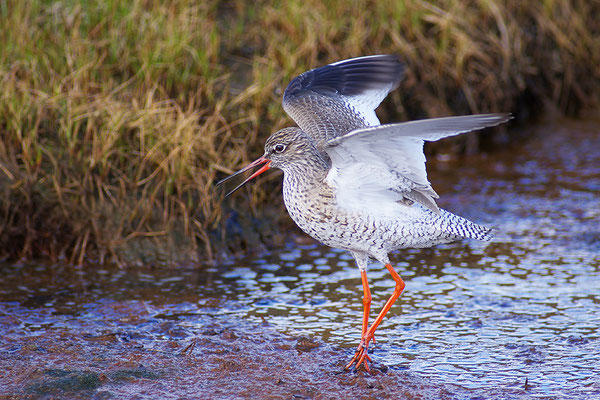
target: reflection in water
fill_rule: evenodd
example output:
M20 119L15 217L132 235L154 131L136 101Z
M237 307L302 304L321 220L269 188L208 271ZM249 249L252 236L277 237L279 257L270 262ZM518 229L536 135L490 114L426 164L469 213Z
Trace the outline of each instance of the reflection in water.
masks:
M393 255L397 270L406 282L406 290L377 331L374 360L437 381L471 388L521 386L526 376L534 396L553 396L598 393L600 386L600 141L596 126L581 125L557 128L557 132L514 151L469 160L461 167L441 162L434 164L429 177L442 196L441 206L471 219L497 228L497 237L492 243L463 242L422 250L404 250ZM0 318L4 322L1 335L34 335L42 331L80 324L82 328L100 336L104 328L93 320L108 319L114 303L140 301L156 321L176 320L192 334L194 317L200 314L233 315L258 323L265 321L284 333L314 335L339 347L355 347L359 340L362 309L359 273L349 253L316 245L293 245L258 260L248 260L199 272L194 269L174 272L81 271L59 266L8 266L0 287ZM375 264L369 268L374 315L393 290L395 284L383 266ZM146 334L157 340L153 333L142 328L135 334Z

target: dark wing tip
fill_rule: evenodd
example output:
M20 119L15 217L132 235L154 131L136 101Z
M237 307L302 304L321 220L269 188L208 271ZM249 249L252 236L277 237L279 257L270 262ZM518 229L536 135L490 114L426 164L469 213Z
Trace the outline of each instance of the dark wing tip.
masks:
M368 90L388 87L390 91L397 87L404 73L405 66L396 55L387 54L354 58L337 62L308 71L294 78L287 87L284 94L284 99L299 96L308 91L315 92L327 96L343 95L350 96L361 94Z

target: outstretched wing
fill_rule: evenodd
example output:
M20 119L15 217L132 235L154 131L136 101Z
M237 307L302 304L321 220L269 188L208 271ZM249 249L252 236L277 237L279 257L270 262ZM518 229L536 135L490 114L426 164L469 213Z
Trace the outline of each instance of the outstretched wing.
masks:
M390 215L399 203L410 204L415 201L435 212L440 212L434 200L438 197L427 178L423 148L424 141L432 141L466 132L500 124L512 118L511 114L482 114L478 115L439 118L384 125L359 129L329 140L325 149L332 162L332 166L326 180L336 191L336 197L340 206L352 209L373 208L372 212Z
M310 135L321 151L327 141L356 129L380 124L374 111L389 92L396 88L403 75L404 66L395 55L375 55L344 60L305 72L292 80L285 90L283 98L283 108L305 133Z

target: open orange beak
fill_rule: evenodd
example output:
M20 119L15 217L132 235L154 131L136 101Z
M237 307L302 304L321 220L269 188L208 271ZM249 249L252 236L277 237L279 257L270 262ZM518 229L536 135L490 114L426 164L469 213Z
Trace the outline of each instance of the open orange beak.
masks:
M217 186L222 184L242 173L257 166L264 164L263 166L231 191L227 193L225 197L229 196L240 188L245 184L270 168L271 161L261 156L260 158L238 171L231 175L217 182Z

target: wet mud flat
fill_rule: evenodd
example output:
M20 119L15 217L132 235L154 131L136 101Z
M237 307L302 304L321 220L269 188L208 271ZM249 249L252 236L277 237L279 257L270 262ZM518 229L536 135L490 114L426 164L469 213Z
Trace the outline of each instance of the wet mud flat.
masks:
M394 264L407 287L378 330L373 354L373 374L343 371L359 340L362 310L360 276L349 254L305 241L293 242L258 259L239 260L202 270L193 266L176 270L86 269L64 265L0 265L0 398L199 398L334 399L343 398L472 399L600 399L600 121L574 121L535 127L538 139L504 152L468 158L464 163L440 160L430 163L430 178L441 196L441 206L478 222L495 227L498 235L491 243L461 242L424 250L405 250L392 255ZM374 314L392 292L394 283L382 265L369 266Z
M343 366L353 352L310 337L281 334L267 324L253 324L219 313L220 308L231 309L231 305L223 304L217 299L206 299L201 312L188 313L150 305L141 300L101 301L94 305L93 315L78 317L57 311L54 318L43 317L43 312L26 316L24 312L14 314L5 304L0 311L0 323L13 328L3 330L2 356L0 362L2 386L0 398L70 398L74 399L149 398L194 398L217 399L221 398L308 399L361 398L452 399L467 396L482 396L487 398L510 394L512 398L524 398L528 391L523 381L515 381L514 387L482 390L467 390L457 385L440 385L406 371L376 363L371 373L343 371ZM33 303L51 301L51 297L36 297L24 301L30 308ZM194 341L194 348L185 349ZM41 323L34 329L36 319Z

